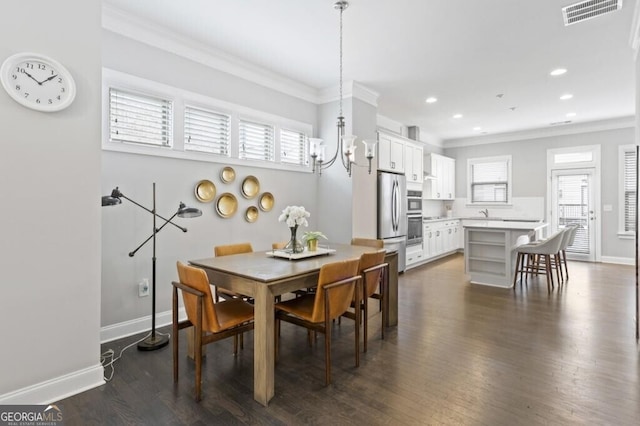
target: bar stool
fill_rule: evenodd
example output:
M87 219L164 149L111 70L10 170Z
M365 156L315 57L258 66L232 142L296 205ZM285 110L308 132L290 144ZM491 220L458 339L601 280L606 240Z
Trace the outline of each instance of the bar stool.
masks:
M568 225L566 229L567 236L565 240L563 245L560 250L560 259L561 265L564 265L565 271L566 280L568 281L569 276L568 271L567 261L566 254L566 249L572 245L573 245L579 226L578 224L571 224L573 225Z
M544 267L543 272L546 276L549 293L554 286L552 268L552 256L557 256L559 252L565 231L564 229L556 232L546 239L540 242L524 244L517 247L516 269L514 275L514 288L517 281L517 276L520 272L520 282L522 285L523 273L533 273L537 274L541 273L539 266L539 260L534 257L541 257L544 262ZM525 257L527 265L525 265Z

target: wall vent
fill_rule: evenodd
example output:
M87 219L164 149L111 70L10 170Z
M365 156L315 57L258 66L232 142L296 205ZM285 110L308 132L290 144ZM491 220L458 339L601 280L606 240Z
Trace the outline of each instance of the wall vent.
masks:
M570 120L566 120L568 121L564 121L552 122L550 124L551 126L562 125L569 124L573 122Z
M565 26L571 25L580 22L613 12L622 8L623 0L586 0L562 8L562 12Z

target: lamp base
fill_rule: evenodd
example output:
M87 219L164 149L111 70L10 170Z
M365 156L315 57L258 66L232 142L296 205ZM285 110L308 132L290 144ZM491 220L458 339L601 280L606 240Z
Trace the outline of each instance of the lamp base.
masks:
M141 351L152 351L160 349L168 345L169 341L169 336L163 335L157 335L153 336L150 336L142 341L138 343L137 348Z

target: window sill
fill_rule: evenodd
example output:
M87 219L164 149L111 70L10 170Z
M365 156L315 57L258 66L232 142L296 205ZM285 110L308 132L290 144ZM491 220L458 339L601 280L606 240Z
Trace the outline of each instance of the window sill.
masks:
M626 232L618 232L618 234L617 235L619 239L628 240L636 239L635 238L635 233L631 232L632 233Z

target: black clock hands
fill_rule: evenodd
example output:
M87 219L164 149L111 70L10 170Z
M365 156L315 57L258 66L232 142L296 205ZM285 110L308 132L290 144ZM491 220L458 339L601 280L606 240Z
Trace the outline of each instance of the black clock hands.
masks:
M40 83L38 84L42 84L51 80L57 77L58 76L57 74L52 76L51 76L44 80Z
M40 85L42 85L42 82L41 82L34 78L31 74L24 70L23 69L23 73L27 75L30 78Z

